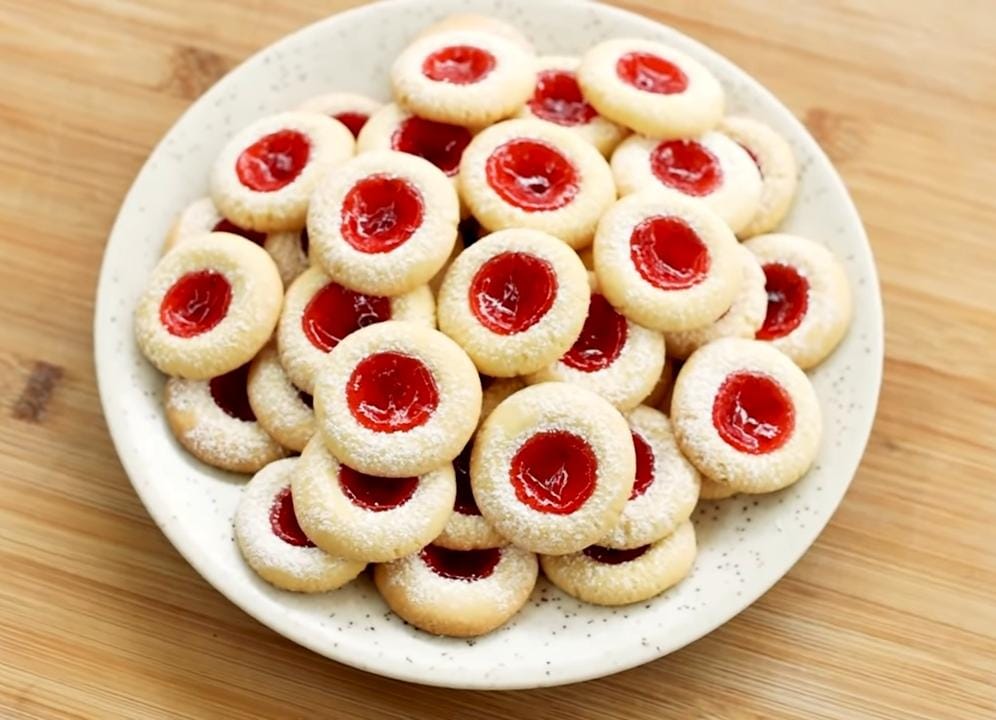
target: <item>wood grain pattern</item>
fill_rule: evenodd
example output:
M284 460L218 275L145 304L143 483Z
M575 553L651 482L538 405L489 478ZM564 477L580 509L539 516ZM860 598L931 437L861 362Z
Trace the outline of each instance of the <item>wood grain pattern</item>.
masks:
M734 621L679 653L635 670L577 687L510 693L452 692L385 680L323 660L252 621L199 578L151 523L118 464L101 416L95 388L90 329L99 259L119 203L146 154L192 99L246 55L304 23L356 3L345 0L0 0L0 526L0 716L7 718L392 718L623 717L996 718L996 440L996 257L993 159L996 155L996 20L989 0L816 1L788 5L742 0L625 0L619 4L665 21L715 47L765 83L801 117L836 161L863 214L876 253L886 302L888 360L879 415L864 463L847 498L816 545L780 584Z

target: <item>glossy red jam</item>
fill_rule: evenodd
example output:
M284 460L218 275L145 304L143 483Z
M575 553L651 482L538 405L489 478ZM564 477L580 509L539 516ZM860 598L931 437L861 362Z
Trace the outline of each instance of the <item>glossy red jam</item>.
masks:
M511 140L496 148L486 160L486 177L491 188L507 203L528 212L557 210L569 204L579 192L579 174L571 161L552 145L538 140L521 138Z
M310 548L315 546L305 534L299 524L295 514L291 487L287 486L275 495L269 513L269 519L273 533L281 540L292 546Z
M367 114L356 112L343 112L332 116L337 120L347 127L354 137L358 137L359 133L369 118Z
M424 203L421 193L410 183L403 179L384 175L372 175L357 182L346 194L342 206L341 234L348 244L358 251L371 254L390 252L408 240L423 223Z
M537 83L532 97L528 102L529 109L537 117L564 126L573 126L587 124L597 116L597 111L586 102L573 72L562 70L551 69L542 71L538 74Z
M209 388L211 396L216 405L231 417L241 421L250 422L256 421L256 417L249 402L247 387L249 365L248 363L223 375L212 378L209 382Z
M330 282L318 291L307 304L301 318L302 330L312 345L325 352L329 352L346 336L359 329L391 318L390 300L385 297L365 295L346 288L334 282Z
M703 281L710 267L709 250L693 229L681 219L673 216L654 216L643 220L633 230L630 242L631 259L640 275L650 284L661 290L680 290L689 288Z
M392 149L422 157L450 176L454 175L458 172L462 153L473 137L468 129L460 126L447 124L412 116L402 121L392 136Z
M650 160L652 172L663 184L692 196L704 196L716 190L722 183L723 175L719 160L712 151L702 144L693 140L672 140L659 143L651 153Z
M625 317L618 313L601 294L593 294L590 300L588 314L580 335L568 352L561 358L561 362L569 367L585 372L594 372L607 368L619 357L628 336L628 325Z
M422 71L425 76L434 81L463 85L477 83L489 75L496 65L496 58L490 52L477 47L466 45L457 45L441 48L428 55L423 62Z
M524 442L512 458L510 472L510 479L519 501L540 512L563 515L575 512L590 498L596 489L598 464L595 454L588 442L578 435L565 431L557 430L537 433Z
M310 154L310 142L306 135L296 130L282 130L263 137L242 151L236 162L236 171L239 181L249 189L260 192L271 192L279 190L295 180L307 164Z
M364 427L377 432L403 432L422 425L429 420L439 403L439 391L432 373L426 365L416 358L397 352L378 352L365 358L357 364L347 383L346 394L347 403L354 418Z
M688 79L685 73L675 64L659 56L644 52L631 52L619 57L616 66L617 75L626 83L642 91L657 94L673 94L683 92L688 86Z
M644 555L649 549L651 545L645 545L637 548L622 550L609 548L595 545L585 548L582 552L588 557L597 562L604 564L616 565L632 561Z
M258 245L262 245L266 238L266 233L258 232L246 229L239 226L227 219L223 218L215 224L211 231L216 232L224 232L238 235Z
M633 488L629 500L642 496L655 480L654 469L655 456L653 450L643 437L637 433L631 432L632 438L636 455L636 474Z
M473 444L468 443L457 458L453 462L455 472L457 489L454 506L454 510L460 514L472 516L480 516L480 512L473 494L470 479L470 461Z
M380 512L400 507L409 501L415 492L419 482L417 477L395 478L384 478L365 474L340 464L339 481L342 491L351 502L359 507L375 512Z
M492 257L481 266L472 279L469 290L469 299L471 310L479 322L493 332L502 335L512 335L525 331L540 321L553 305L558 289L557 278L550 263L539 257L523 252L506 252Z
M219 324L226 316L231 301L232 291L231 285L223 274L209 270L202 270L188 273L182 276L166 291L160 305L160 321L170 334L183 338L191 338L209 331Z
M768 300L766 315L763 325L756 333L756 339L767 340L776 339L787 335L799 326L808 311L809 281L798 272L796 268L782 263L771 263L763 266L766 279L766 288Z
M762 373L742 371L729 375L720 386L713 403L712 414L714 426L725 442L741 452L758 455L772 452L785 444L793 432L795 419L794 405L786 390L772 378Z
M501 548L494 548L466 551L451 550L435 545L428 545L420 551L420 557L431 570L443 578L467 581L472 581L484 579L492 575L501 558Z

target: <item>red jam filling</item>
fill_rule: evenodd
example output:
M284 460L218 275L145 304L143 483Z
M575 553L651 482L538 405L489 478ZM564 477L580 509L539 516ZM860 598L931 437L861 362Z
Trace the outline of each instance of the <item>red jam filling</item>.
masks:
M651 53L641 52L631 52L619 57L616 66L616 73L623 81L640 90L651 93L668 95L683 92L688 86L688 77L676 64Z
M597 111L586 102L573 72L553 69L539 72L534 94L528 103L531 113L540 118L564 126L573 126L587 124L597 116Z
M723 174L719 161L715 154L702 144L693 140L673 140L660 142L650 154L650 163L653 174L664 184L689 195L704 196L716 190L722 184Z
M470 479L470 461L473 444L468 443L457 458L453 462L455 472L457 489L454 506L454 510L462 515L477 516L481 515L472 491Z
M625 317L618 313L601 294L592 294L590 301L588 314L580 335L568 352L561 358L561 362L570 367L585 372L596 372L609 366L619 357L628 335L628 325Z
M210 270L201 270L188 273L180 277L165 293L160 305L160 321L170 334L183 338L191 338L202 334L214 328L225 318L231 301L232 291L231 285L223 274Z
M224 217L214 225L212 229L213 232L224 232L238 235L258 245L262 245L266 238L266 233L259 232L246 229L239 226Z
M585 548L582 552L588 557L597 562L604 564L616 565L632 561L644 555L649 549L651 545L646 545L636 548L623 550L604 547L595 545Z
M643 220L633 230L630 241L632 261L640 275L650 284L661 290L680 290L689 288L703 281L710 267L710 259L708 249L693 229L681 219L673 216L654 216Z
M490 52L477 47L466 45L453 45L436 50L425 58L422 65L422 71L425 76L434 81L463 85L476 83L484 79L496 67L496 58Z
M282 130L263 137L242 151L236 162L236 171L239 181L249 189L260 192L270 192L279 190L295 180L307 164L310 153L310 142L304 134L295 130Z
M360 131L366 123L369 118L368 114L348 111L333 115L333 118L337 120L347 127L354 137L358 137Z
M642 496L655 480L654 469L655 456L652 448L641 435L631 432L636 456L636 475L633 488L629 500Z
M579 174L571 161L550 144L539 140L521 138L511 140L496 148L486 160L486 175L489 185L507 203L525 211L553 211L568 205L579 192Z
M370 511L379 512L390 510L401 506L408 502L416 491L419 481L417 477L395 478L385 478L364 474L342 464L339 471L339 481L342 491L353 504Z
M209 382L210 394L216 405L231 417L241 421L250 422L256 421L256 417L250 405L247 390L247 384L249 369L248 363L225 374L212 378Z
M774 451L785 444L793 432L795 419L794 405L786 390L772 378L760 373L741 371L729 375L723 382L718 391L713 404L712 413L713 424L723 440L732 447L742 452L757 455Z
M472 137L470 131L464 127L437 122L413 116L403 120L392 136L392 149L422 157L450 176L455 175L458 171L462 154Z
M293 546L310 548L315 546L305 534L299 524L295 514L291 487L287 486L276 494L270 507L269 518L273 533L284 542Z
M346 288L334 282L330 282L318 291L307 304L302 315L301 321L304 334L315 347L325 352L329 352L346 336L359 329L391 318L390 300L385 297L365 295Z
M501 548L494 548L466 551L451 550L435 545L428 545L420 551L420 557L431 570L443 578L467 581L472 581L484 579L492 575L501 558Z
M597 484L597 458L589 443L578 435L565 431L557 430L537 433L523 443L511 460L510 479L519 501L540 512L563 515L570 514L579 509L594 492Z
M469 290L470 308L479 322L494 333L502 335L513 335L524 331L536 324L551 308L555 300L558 287L557 278L551 265L546 260L524 252L506 252L494 256L481 265L472 280Z
M347 383L346 394L347 403L354 418L363 426L376 432L403 432L422 425L427 422L439 404L439 391L432 373L426 365L414 357L397 352L390 351L373 354L360 361L354 369Z
M347 192L342 205L341 233L346 242L358 251L371 254L386 253L400 246L412 236L422 223L424 210L423 199L420 192L406 180L385 175L372 175L359 181Z
M756 334L756 339L767 340L776 339L787 335L799 326L808 311L809 282L805 277L799 274L796 268L782 263L772 263L762 266L766 279L766 288L768 300L766 315L763 325Z

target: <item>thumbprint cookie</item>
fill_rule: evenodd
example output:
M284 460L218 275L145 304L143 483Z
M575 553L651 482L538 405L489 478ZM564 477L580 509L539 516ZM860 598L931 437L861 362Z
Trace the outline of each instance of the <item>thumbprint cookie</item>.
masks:
M422 158L394 151L364 153L342 165L319 186L312 198L308 214L308 227L311 257L337 282L358 292L381 295L396 295L426 284L448 259L456 242L459 217L459 201L452 184L440 170Z
M277 340L281 363L293 383L305 392L313 392L316 375L325 364L327 354L344 338L355 331L372 324L390 320L410 321L430 327L435 325L435 308L432 294L425 285L405 294L392 297L365 294L353 291L335 282L320 267L310 267L287 290L277 330Z
M703 346L686 361L676 380L671 404L673 429L682 452L704 476L741 492L760 493L778 490L794 483L809 469L818 451L822 429L822 419L814 388L804 372L787 357L768 343L727 337Z
M470 13L454 13L426 27L419 33L418 38L445 32L469 30L488 32L501 36L518 45L526 52L532 53L533 49L531 44L522 32L512 25L492 16Z
M541 383L519 391L500 404L484 422L473 446L470 472L473 494L481 512L500 534L518 546L536 552L563 554L575 552L601 539L616 523L633 488L636 460L627 420L603 398L582 388L564 383Z
M840 263L829 250L815 241L799 236L784 234L771 234L753 237L743 245L754 254L763 269L767 296L767 311L763 322L755 338L768 342L783 352L803 369L814 367L828 357L845 335L852 316L852 300L845 271Z
M724 106L724 92L718 80L701 64L684 53L661 43L633 38L620 38L602 41L583 55L577 78L586 98L601 115L649 137L664 138L679 138L697 135L712 129L721 119Z
M480 415L482 396L480 380L473 363L454 341L436 330L408 322L390 321L365 327L342 340L332 351L315 384L315 406L321 435L337 458L360 472L387 477L418 476L452 462L474 433Z
M594 604L612 606L624 605L647 600L660 594L685 578L691 570L696 556L695 532L691 522L686 521L671 535L648 545L625 550L613 549L595 545L568 556L541 556L540 560L543 571L553 584L568 594L580 600Z
M436 545L453 550L470 550L497 547L506 545L508 541L500 535L482 515L473 494L470 478L470 461L473 447L471 441L453 462L456 482L456 494L452 513L442 531L433 541Z
M418 476L386 478L368 475L338 461L317 435L307 444L292 482L298 521L306 534L315 544L332 555L360 561L385 562L400 558L418 550L439 534L450 515L456 493L452 465L445 464Z
M355 579L365 568L365 563L331 556L319 548L305 535L296 518L294 501L291 489L291 480L301 461L296 458L289 458L271 463L257 473L245 487L236 512L234 524L236 539L243 556L251 568L266 581L282 589L301 592L325 592L337 589Z
M202 197L190 203L178 214L168 232L162 252L167 252L184 240L194 237L198 237L210 232L226 232L239 235L257 244L263 245L267 234L241 228L220 215L211 197Z
M534 554L513 546L465 551L447 549L433 544L405 558L374 567L374 582L388 606L405 621L418 628L434 634L458 637L469 637L482 635L500 627L518 612L530 596L538 576L538 563Z
M240 237L226 233L210 233L186 241L160 259L136 308L135 321L136 340L145 357L164 374L195 379L207 379L230 371L250 361L270 337L279 316L283 292L277 268L264 249Z
M261 426L284 447L300 453L316 431L312 396L293 385L280 363L276 347L271 343L263 348L250 365L247 388L249 403Z
M575 253L554 237L535 230L517 229L496 232L478 241L459 255L450 267L440 289L438 312L440 329L455 340L469 355L482 373L496 377L509 377L539 370L554 361L571 347L583 328L590 294L586 271Z
M296 110L317 113L329 116L343 124L352 134L356 138L366 123L382 106L381 102L360 94L345 92L333 92L312 97L304 101Z
M595 271L604 295L620 312L643 326L665 332L694 329L714 322L728 309L740 288L742 273L736 238L725 223L702 202L673 191L655 188L621 198L603 217L599 225L594 246Z
M244 228L267 232L301 229L304 225L310 196L330 167L353 156L355 141L345 125L327 116L308 112L286 112L257 120L237 133L225 146L216 160L210 178L211 197L222 214Z
M581 248L590 243L599 218L617 197L611 170L604 158L593 146L566 128L534 119L514 119L491 126L476 135L464 152L461 160L459 182L461 195L474 216L486 229L529 228L552 234L574 248Z

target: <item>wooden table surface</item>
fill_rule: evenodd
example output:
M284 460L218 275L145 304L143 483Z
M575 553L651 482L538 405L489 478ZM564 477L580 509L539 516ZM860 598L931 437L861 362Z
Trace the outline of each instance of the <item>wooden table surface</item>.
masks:
M638 669L575 687L506 693L452 692L382 679L315 656L259 625L214 591L183 561L149 519L118 463L98 405L90 338L94 292L103 245L124 194L151 147L193 99L242 58L300 25L356 3L344 0L0 0L0 568L0 718L398 718L617 717L996 718L996 255L996 18L991 0L896 0L783 3L628 0L620 4L664 21L704 41L759 78L804 120L842 172L867 225L881 274L887 317L887 361L879 414L864 462L842 506L810 552L771 592L730 623L692 646Z

